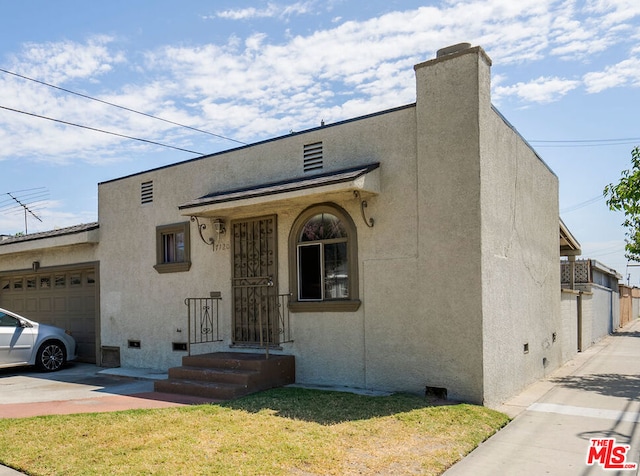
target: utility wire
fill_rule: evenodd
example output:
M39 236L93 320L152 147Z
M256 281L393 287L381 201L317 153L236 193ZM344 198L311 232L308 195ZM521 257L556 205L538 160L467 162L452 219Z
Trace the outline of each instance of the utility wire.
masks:
M231 138L222 135L199 129L186 125L136 110L100 99L80 93L32 78L13 72L0 68L0 72L1 72L43 85L90 100L99 102L107 105L155 119L181 127L189 129L194 131L203 133L222 139L234 142L243 145L247 145L247 143Z
M618 138L616 139L602 139L580 140L528 140L529 143L538 145L536 147L597 147L617 145L640 144L640 138Z
M599 195L597 196L592 198L585 201L560 210L561 215L562 214L569 213L597 202L604 199L604 195Z
M144 116L198 132L207 134L221 139L231 141L243 145L247 145L247 143L221 135L166 119L103 100L58 86L1 68L0 72L8 74L74 95ZM529 143L533 143L540 144L539 147L587 147L613 145L623 145L633 143L640 143L640 138L622 138L618 139L602 139L580 140L528 140Z
M19 110L0 105L0 109L6 110L43 119L89 130L102 133L142 142L160 146L186 152L198 155L205 155L204 153L190 150L169 145L145 139L138 138L122 134L86 126L65 121Z
M606 142L629 141L640 141L640 138L620 138L616 139L594 139L586 140L588 139L582 140L532 140L529 142L550 143L589 143L596 142L594 143L602 142Z

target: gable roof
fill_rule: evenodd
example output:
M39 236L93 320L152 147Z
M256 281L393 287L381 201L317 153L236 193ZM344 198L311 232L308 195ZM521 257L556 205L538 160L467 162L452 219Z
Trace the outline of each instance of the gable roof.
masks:
M82 224L53 230L49 231L29 234L25 235L5 237L4 239L0 239L0 246L16 243L38 240L55 237L74 234L93 230L99 228L99 222L91 222L93 223Z

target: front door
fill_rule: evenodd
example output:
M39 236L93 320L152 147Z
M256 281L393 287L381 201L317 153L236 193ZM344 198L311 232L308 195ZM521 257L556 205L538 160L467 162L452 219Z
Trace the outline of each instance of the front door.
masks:
M264 346L270 344L279 344L277 328L278 320L277 252L277 238L276 215L232 222L232 245L233 267L232 285L233 299L233 344Z

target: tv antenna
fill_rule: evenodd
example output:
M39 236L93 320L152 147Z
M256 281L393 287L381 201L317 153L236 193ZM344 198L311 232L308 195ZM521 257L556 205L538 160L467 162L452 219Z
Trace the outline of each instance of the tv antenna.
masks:
M8 212L6 213L17 212L24 213L24 233L28 235L28 217L31 216L41 222L43 220L37 215L38 210L46 201L49 197L49 191L43 187L31 189L4 193L8 198L0 199L0 212Z

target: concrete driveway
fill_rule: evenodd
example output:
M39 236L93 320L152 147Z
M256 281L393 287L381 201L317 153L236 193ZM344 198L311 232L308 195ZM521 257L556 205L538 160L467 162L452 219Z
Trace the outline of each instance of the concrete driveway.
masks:
M50 373L42 373L33 368L22 368L0 369L0 418L17 418L44 415L98 412L144 408L160 408L206 402L207 400L153 392L153 382L157 379L166 378L166 374L154 373L148 370L104 369L91 364L79 363L71 363L61 371Z

